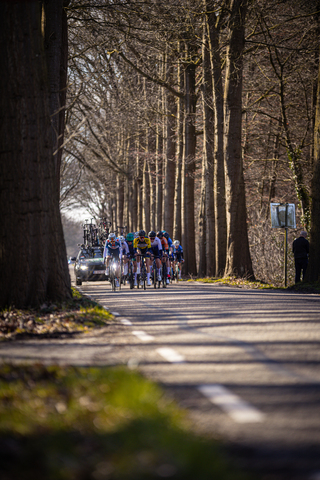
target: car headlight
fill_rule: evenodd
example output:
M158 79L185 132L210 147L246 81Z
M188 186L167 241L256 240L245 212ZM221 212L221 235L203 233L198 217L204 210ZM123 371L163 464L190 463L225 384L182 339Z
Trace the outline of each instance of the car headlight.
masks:
M85 265L81 265L80 268L82 270L87 270L88 268L89 267Z

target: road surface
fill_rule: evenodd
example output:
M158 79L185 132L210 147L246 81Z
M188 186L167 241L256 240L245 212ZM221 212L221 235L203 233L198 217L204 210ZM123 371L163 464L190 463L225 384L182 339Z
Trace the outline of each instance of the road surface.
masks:
M0 344L0 357L6 360L39 360L49 363L55 362L79 365L102 365L127 364L131 368L137 368L146 376L162 384L181 405L188 409L196 430L222 440L240 465L257 471L264 479L320 480L320 295L298 294L280 291L261 291L194 282L182 282L165 289L130 290L127 285L119 292L112 292L108 282L92 282L82 284L81 291L98 301L116 316L117 322L96 336L81 336L75 339L33 340Z

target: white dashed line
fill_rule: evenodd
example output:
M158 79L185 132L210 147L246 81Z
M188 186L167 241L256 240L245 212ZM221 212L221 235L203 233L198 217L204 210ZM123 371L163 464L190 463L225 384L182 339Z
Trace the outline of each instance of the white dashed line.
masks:
M252 423L264 421L265 415L253 406L246 402L226 388L221 385L216 384L200 385L197 389L214 404L218 406L223 410L237 423Z
M114 316L119 316L121 315L117 312L109 312Z
M152 341L154 340L154 337L150 335L143 331L132 331L132 334L136 336L141 340L145 342Z
M171 363L184 363L185 359L185 357L176 352L174 349L166 347L162 348L160 348L156 350L161 356Z
M127 319L121 319L120 322L125 325L129 325L128 326L132 325L132 322Z

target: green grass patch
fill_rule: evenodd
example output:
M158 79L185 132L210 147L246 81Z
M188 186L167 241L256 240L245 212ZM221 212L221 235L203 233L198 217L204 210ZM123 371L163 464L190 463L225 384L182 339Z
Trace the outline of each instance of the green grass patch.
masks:
M54 304L44 304L37 309L20 310L13 308L2 310L0 313L0 340L12 340L16 338L35 336L47 337L78 333L84 333L89 332L93 329L104 327L113 321L113 316L96 302L80 294L79 290L72 288L73 298L65 302Z
M0 461L2 478L9 480L34 480L38 479L53 480L88 480L111 479L136 480L169 478L183 480L220 480L245 479L249 478L237 472L231 467L217 442L198 436L191 432L185 413L172 400L167 397L159 386L147 380L137 373L124 368L87 368L1 365L0 370Z

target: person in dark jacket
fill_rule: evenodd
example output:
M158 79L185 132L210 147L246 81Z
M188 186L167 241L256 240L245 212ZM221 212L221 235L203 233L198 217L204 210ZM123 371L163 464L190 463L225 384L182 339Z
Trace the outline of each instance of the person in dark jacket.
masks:
M293 241L292 250L294 255L295 263L295 283L300 282L301 270L303 275L303 280L304 280L308 264L309 245L309 241L306 239L307 235L307 231L302 231L299 238Z

